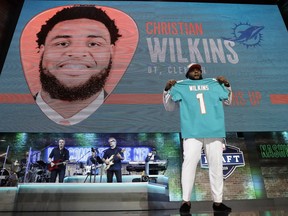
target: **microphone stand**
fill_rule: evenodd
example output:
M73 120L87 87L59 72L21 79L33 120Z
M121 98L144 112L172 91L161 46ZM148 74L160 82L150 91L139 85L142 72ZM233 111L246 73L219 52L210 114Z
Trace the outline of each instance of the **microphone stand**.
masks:
M3 173L4 168L5 169L7 159L9 150L9 146L7 146L6 153L5 152L5 157L3 165L1 172L1 176Z
M30 162L31 154L32 150L31 152L31 148L30 146L29 151L28 158L26 162L26 167L24 176L24 180L23 183L26 183L27 179L27 175L29 171L30 167Z
M77 163L85 156L92 151L89 151L86 153L75 162Z

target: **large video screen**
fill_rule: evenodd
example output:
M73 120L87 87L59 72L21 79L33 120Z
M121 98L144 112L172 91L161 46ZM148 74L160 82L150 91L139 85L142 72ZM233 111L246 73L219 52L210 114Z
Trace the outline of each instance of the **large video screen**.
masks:
M226 128L228 132L243 131L287 131L288 114L286 115L288 102L287 85L287 70L288 66L287 51L288 45L286 28L277 5L230 4L175 2L151 2L105 1L101 2L89 1L38 1L26 0L23 6L0 78L0 109L1 115L0 132L56 132L67 133L82 132L105 133L180 132L179 112L166 112L162 103L162 92L167 81L171 79L184 80L188 64L196 62L202 65L204 78L223 75L230 81L233 91L233 104L225 108L226 118Z

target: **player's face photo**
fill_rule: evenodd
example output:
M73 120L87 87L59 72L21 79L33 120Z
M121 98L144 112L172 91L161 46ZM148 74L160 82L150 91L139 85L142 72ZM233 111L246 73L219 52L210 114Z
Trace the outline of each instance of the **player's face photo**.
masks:
M74 95L74 97L68 100L79 100L87 98L101 90L104 86L106 79L109 75L111 59L113 55L113 45L111 43L109 31L103 23L94 20L86 19L76 19L74 20L69 20L58 23L48 34L44 45L40 46L41 58L41 65L39 65L40 69L42 86L46 86L45 90L49 93L51 89L49 86L61 89L61 87L66 88L68 93L64 95ZM61 94L64 90L55 91L55 88L52 93L51 97L59 99L65 100L67 96L61 96ZM48 87L45 83L49 83Z
M103 6L99 7L95 5L70 5L51 8L41 12L28 22L21 34L20 45L22 67L27 83L36 103L44 114L51 120L60 125L67 126L78 124L96 112L102 105L119 83L132 59L136 49L139 38L137 26L133 19L125 13L119 10L112 8Z

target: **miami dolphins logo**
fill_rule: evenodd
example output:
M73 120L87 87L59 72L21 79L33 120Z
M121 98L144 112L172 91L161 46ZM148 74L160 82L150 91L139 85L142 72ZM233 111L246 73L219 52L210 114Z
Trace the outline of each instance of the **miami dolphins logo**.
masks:
M242 24L244 23L239 23L241 24L235 24L235 26L233 29L232 27L233 31L232 33L233 37L229 38L224 38L222 39L233 41L240 44L245 45L247 48L252 47L261 46L261 41L263 40L262 36L263 37L262 33L261 33L264 28L264 26L254 26L248 23Z

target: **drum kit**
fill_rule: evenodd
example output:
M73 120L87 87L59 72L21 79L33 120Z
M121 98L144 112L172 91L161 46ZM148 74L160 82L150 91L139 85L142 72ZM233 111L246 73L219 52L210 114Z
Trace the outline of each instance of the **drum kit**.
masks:
M39 160L35 162L37 163L24 164L24 165L20 171L20 172L17 173L19 178L19 183L30 183L35 182L39 183L48 182L50 181L50 173L48 170L48 164L41 160Z
M44 182L49 182L50 180L50 173L47 168L47 164L44 161L40 160L35 163L26 164L20 163L19 163L17 159L16 161L12 162L11 161L6 159L5 163L3 163L3 158L1 158L0 161L0 187L2 186L6 187L7 186L17 186L18 183Z
M9 166L9 168L5 168L8 167L8 164L11 164L11 161L7 160L2 157L0 159L0 186L16 186L18 182L18 177L16 173L11 170L12 166ZM5 167L4 164L6 164L7 165Z

